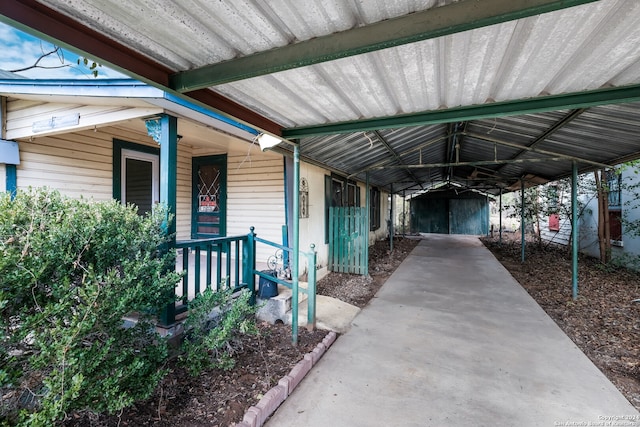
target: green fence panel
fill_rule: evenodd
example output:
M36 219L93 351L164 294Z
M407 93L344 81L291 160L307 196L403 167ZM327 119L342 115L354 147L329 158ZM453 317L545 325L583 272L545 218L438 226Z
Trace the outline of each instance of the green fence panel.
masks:
M344 207L330 207L329 248L329 269L336 272L367 275L367 255L368 235L367 216L366 208Z

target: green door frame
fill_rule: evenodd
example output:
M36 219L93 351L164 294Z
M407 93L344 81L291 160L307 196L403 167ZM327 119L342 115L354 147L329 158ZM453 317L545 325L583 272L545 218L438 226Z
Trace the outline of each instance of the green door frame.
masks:
M219 230L219 236L226 236L226 220L227 198L227 154L221 155L215 155L196 157L192 157L192 198L191 221L191 238L194 239L208 237L218 237L216 236L202 236L197 233L198 196L198 180L197 171L199 166L206 165L215 165L221 170L220 183L221 189L218 203L220 215Z

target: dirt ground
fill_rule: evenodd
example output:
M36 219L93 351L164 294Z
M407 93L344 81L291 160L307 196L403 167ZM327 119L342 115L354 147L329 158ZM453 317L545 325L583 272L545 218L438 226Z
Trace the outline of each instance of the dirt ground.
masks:
M576 344L621 391L636 408L640 409L640 302L633 301L640 296L640 275L624 270L606 271L592 258L580 257L579 298L574 302L571 295L571 275L570 258L566 249L549 248L541 249L532 244L527 245L526 263L521 265L519 241L506 241L500 246L496 239L483 239L485 244L520 283ZM301 327L298 347L292 346L290 327L279 325L260 324L260 337L245 337L244 352L240 355L235 369L226 372L213 370L192 379L184 370L169 365L170 372L151 398L115 415L110 416L85 413L71 414L64 426L172 426L181 427L212 426L227 427L241 421L247 408L257 403L262 396L327 334L323 331L308 332ZM375 295L385 281L418 243L419 239L399 238L394 240L394 252L389 251L389 240L379 242L370 249L369 277L331 273L318 282L318 293L336 298L363 308Z
M521 247L518 239L504 239L501 246L496 239L483 239L486 246L557 324L610 380L636 408L640 410L640 302L633 301L640 297L640 274L624 269L607 270L596 259L584 256L579 256L578 298L575 302L572 297L571 272L571 257L566 248L551 247L541 248L531 241L526 244L525 263L521 264Z
M152 396L146 401L138 403L116 415L95 414L87 412L70 414L63 425L67 427L99 427L146 426L162 427L231 426L241 421L247 409L253 405L303 358L304 354L310 351L325 337L327 332L318 330L310 332L300 327L297 347L291 344L291 330L289 326L261 323L259 337L248 336L243 338L243 351L237 359L236 368L230 371L210 370L193 379L184 369L171 363L168 367L170 371ZM369 278L346 274L331 273L318 282L318 294L331 296L361 307L367 304L386 280L420 240L396 238L394 242L394 252L389 251L389 241L380 241L370 249Z

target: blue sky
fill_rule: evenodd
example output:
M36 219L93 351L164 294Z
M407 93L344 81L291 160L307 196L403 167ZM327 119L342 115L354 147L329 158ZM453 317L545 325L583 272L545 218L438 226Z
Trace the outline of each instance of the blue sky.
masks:
M54 49L54 45L18 30L4 23L0 22L0 68L4 70L13 70L34 64L41 55ZM26 78L47 79L69 78L74 79L94 79L93 75L85 66L77 64L78 55L64 50L62 56L52 55L41 61L40 65L52 66L69 65L61 68L49 69L38 68L18 73ZM122 78L126 76L103 66L99 70L98 78Z

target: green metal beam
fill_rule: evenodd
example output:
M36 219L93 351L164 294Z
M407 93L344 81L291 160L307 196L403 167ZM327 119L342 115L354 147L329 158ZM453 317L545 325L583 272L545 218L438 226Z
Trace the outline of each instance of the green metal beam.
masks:
M466 0L421 11L336 33L233 59L227 61L173 74L170 78L170 87L180 92L187 92L226 83L338 59L443 36L541 14L592 2L596 0L482 0Z
M578 171L576 162L573 162L572 168L571 191L571 200L572 198L571 211L572 237L572 295L574 302L578 297L578 263L579 241L578 205L577 194Z
M388 129L412 126L427 125L501 117L552 111L585 108L602 105L640 101L640 85L629 85L620 87L606 88L574 93L545 96L520 100L498 102L487 104L466 106L387 117L335 123L326 125L322 125L284 129L281 135L285 138L299 138L332 134L359 132L377 129Z

